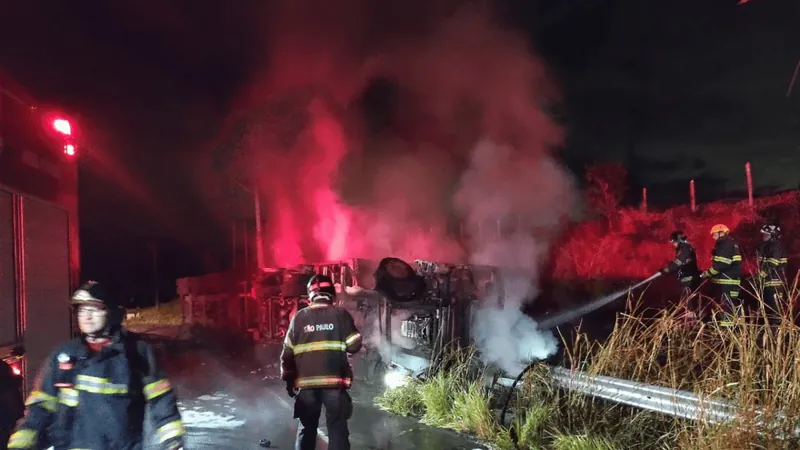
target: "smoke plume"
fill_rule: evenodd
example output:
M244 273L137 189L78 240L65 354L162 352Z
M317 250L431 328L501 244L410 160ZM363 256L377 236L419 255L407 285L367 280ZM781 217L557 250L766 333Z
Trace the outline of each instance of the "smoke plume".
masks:
M552 236L558 228L559 222L569 211L571 200L571 180L566 172L540 148L501 146L486 140L475 147L470 168L464 173L456 198L456 204L463 212L470 229L470 235L475 237L471 263L499 267L499 286L473 315L473 337L486 362L497 366L513 376L519 373L529 361L546 358L557 350L557 343L551 332L538 330L536 323L522 312L523 304L537 297L538 277ZM486 224L511 224L509 228L491 238L480 232Z
M284 267L303 262L359 257L377 259L389 256L500 266L504 296L474 315L477 341L486 356L510 373L518 370L522 361L549 356L557 347L552 336L541 334L519 308L537 295L537 275L550 239L573 202L570 177L553 158L552 150L562 143L562 131L544 110L554 99L552 86L543 64L533 55L524 37L499 25L488 12L475 7L455 8L435 2L394 4L390 13L365 1L346 2L347 8L317 8L318 3L296 0L280 3L269 29L269 74L258 86L277 107L262 116L259 137L250 141L259 157L258 175L268 202L265 235L271 262Z

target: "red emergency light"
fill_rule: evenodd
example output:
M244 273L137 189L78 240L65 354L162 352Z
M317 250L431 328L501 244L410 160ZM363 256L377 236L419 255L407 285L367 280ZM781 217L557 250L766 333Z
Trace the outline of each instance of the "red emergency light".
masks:
M72 144L65 144L64 147L64 154L70 157L72 157L76 155L76 149L74 145Z
M71 125L69 121L63 118L57 118L53 120L52 125L55 131L66 136L72 136L72 129Z
M10 358L1 360L6 363L10 368L13 375L18 377L22 376L22 361L21 357L14 357Z
M11 366L12 372L15 376L21 376L22 372L20 361L12 361L9 365Z

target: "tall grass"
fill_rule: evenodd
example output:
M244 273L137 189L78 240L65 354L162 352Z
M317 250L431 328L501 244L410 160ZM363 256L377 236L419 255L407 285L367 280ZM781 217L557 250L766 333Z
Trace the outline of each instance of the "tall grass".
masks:
M739 413L734 423L726 426L689 425L681 429L679 444L688 448L739 448L742 444L750 448L797 448L800 443L786 437L793 435L800 419L800 368L797 360L800 355L800 329L797 325L795 313L800 293L794 280L784 301L775 312L764 305L757 285L747 284L743 289L756 298L756 306L747 310L740 308L729 318L712 317L710 321L689 323L682 318L688 299L649 318L641 311L641 304L630 303L629 313L618 316L615 329L607 341L601 344L593 344L585 340L573 343L569 356L572 367L590 372L691 391L701 395L728 399L738 407Z
M740 309L724 321L715 315L704 321L686 320L688 298L658 312L644 310L640 299L629 298L627 311L617 316L614 330L605 342L592 342L579 330L569 342L564 339L565 364L573 369L690 391L702 396L728 399L739 408L734 423L716 425L682 420L612 404L555 388L549 379L544 364L529 372L512 400L512 418L510 423L498 424L496 409L501 393L486 389L482 380L476 373L472 351L463 352L450 363L447 370L434 371L430 378L396 390L388 390L377 402L386 409L416 416L433 425L448 427L472 434L499 449L707 449L711 450L800 448L800 442L792 436L800 420L800 328L796 324L795 313L800 293L795 280L778 311L770 311L758 297L757 307L748 310ZM758 286L747 285L746 290L757 294Z

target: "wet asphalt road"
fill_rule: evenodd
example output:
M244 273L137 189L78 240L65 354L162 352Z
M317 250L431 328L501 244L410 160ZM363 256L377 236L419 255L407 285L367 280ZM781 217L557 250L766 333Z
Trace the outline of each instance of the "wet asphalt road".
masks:
M272 449L292 449L297 426L292 416L292 401L279 378L278 357L281 347L276 344L262 344L237 356L223 355L202 350L186 351L175 354L163 354L167 369L180 399L180 407L187 430L187 450L199 449L238 450L260 449L259 440L270 439ZM413 419L397 417L379 409L373 405L373 398L382 388L357 381L351 391L355 410L350 422L351 449L410 450L466 450L487 448L455 433L426 426ZM327 449L327 438L323 414L317 449ZM357 360L354 369L359 370Z

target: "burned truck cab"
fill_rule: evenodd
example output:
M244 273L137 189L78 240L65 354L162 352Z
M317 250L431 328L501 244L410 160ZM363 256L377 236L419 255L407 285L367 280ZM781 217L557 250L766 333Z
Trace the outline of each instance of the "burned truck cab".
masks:
M470 326L473 307L495 286L496 272L490 268L467 265L457 265L418 260L411 264L397 258L383 258L374 272L375 285L373 290L379 294L365 314L365 325L376 324L365 331L367 344L373 343L388 377L395 377L399 374L415 377L422 376L441 354L445 347L469 345L471 339Z

